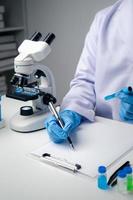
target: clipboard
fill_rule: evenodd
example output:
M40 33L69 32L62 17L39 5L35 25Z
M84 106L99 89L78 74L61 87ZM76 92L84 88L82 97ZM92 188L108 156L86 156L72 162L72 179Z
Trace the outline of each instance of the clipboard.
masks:
M133 150L133 126L123 123L115 121L109 120L113 122L108 124L108 120L103 121L99 121L100 118L97 117L95 123L84 123L76 130L72 133L71 137L76 151L72 151L68 143L54 144L53 142L49 142L49 143L36 150L30 153L39 160L45 163L68 171L74 173L81 174L88 177L95 178L97 175L97 170L99 165L104 165L109 168L118 161L126 155Z

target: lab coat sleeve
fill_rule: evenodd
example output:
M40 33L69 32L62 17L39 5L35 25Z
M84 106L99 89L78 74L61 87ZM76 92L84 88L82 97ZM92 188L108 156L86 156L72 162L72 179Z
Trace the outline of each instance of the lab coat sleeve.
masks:
M96 101L95 88L95 78L96 58L97 41L98 25L98 16L97 14L86 37L84 46L76 71L75 75L73 79L70 84L70 89L62 101L61 110L68 109L74 111L78 113L86 118L91 121L94 121L95 115L95 105Z

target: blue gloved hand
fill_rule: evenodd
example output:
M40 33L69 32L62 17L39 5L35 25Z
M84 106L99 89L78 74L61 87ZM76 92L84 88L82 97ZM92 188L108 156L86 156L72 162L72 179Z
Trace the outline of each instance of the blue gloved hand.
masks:
M60 143L64 142L73 130L80 125L82 117L82 116L75 112L70 110L65 110L59 113L60 117L63 120L64 124L64 128L62 129L58 123L54 116L50 116L45 122L45 126L47 129L49 135L52 141L56 143Z
M133 92L131 87L127 88L124 88L118 92L115 93L111 95L105 97L106 101L107 100L117 97L115 98L119 98L121 102L120 103L120 108L119 115L122 120L128 122L133 123Z

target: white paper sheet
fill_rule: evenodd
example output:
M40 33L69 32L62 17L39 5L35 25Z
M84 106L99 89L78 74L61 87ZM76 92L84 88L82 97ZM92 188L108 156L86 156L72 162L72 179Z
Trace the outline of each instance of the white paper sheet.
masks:
M107 124L102 122L96 122L92 124L86 123L87 124L82 124L76 131L76 133L71 134L71 138L75 147L75 151L72 151L68 143L60 144L55 144L51 142L48 144L32 152L33 155L40 156L45 153L50 153L51 155L65 159L69 162L80 164L82 167L81 171L82 173L91 177L95 177L97 174L97 170L99 165L104 165L108 167L114 162L117 160L127 152L133 149L133 127L132 125L126 126L124 124L116 122L116 123Z

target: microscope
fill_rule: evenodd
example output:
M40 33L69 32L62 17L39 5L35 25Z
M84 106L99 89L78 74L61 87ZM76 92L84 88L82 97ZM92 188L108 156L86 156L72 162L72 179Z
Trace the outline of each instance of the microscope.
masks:
M55 37L54 33L49 33L43 40L41 32L35 32L31 38L22 42L18 49L19 54L14 60L14 69L15 73L12 78L10 82L11 86L6 95L7 97L15 99L22 101L32 101L32 106L22 106L18 112L13 116L10 122L10 128L15 131L25 133L27 133L43 129L45 119L50 115L49 108L50 110L49 104L52 108L52 105L56 103L56 97L55 99L56 92L55 83L53 75L50 69L42 64L41 61L47 57L51 51L51 47L50 46Z

